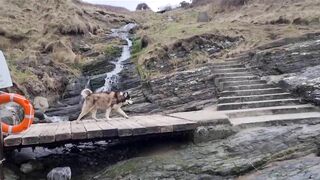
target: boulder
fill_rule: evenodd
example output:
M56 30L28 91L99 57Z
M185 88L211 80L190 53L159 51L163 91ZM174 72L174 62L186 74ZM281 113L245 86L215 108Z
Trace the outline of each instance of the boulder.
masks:
M34 160L35 161L30 161L26 163L22 164L21 163L20 170L20 171L26 174L30 173L37 170L42 170L43 168L43 164L39 162Z
M71 168L69 167L59 167L52 169L47 175L47 180L71 180Z
M38 96L36 97L35 97L33 102L34 106L34 107L36 110L40 110L41 112L45 112L49 107L48 99L44 97Z
M150 7L145 3L141 3L137 5L136 9L137 11L150 10Z
M210 19L207 12L199 12L197 22L209 22L210 20Z

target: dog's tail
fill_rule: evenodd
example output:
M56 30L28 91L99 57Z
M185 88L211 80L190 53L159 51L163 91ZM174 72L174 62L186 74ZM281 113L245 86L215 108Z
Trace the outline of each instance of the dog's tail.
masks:
M93 93L90 89L84 89L85 90L82 90L81 95L85 100L86 98L87 97Z

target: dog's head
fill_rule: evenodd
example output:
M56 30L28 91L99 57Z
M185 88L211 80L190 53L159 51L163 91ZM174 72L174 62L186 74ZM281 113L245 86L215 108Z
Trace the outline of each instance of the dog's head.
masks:
M122 98L123 100L122 101L124 105L129 105L133 104L133 101L132 101L130 96L128 92L122 92L121 91L120 96L124 97Z

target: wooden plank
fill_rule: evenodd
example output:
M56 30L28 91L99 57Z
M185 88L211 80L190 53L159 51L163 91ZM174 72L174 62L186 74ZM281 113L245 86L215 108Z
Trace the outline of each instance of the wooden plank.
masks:
M198 123L182 119L167 116L157 115L152 115L154 116L150 116L150 118L157 122L162 128L162 132L175 132L192 130L196 128Z
M102 130L97 124L95 120L85 120L87 121L83 121L83 124L87 132L87 138L90 139L99 138L103 137Z
M70 140L71 138L71 130L70 123L69 121L67 122L62 122L57 124L59 124L56 130L55 137L55 141L57 142L61 141Z
M118 132L118 136L121 137L125 137L134 135L133 134L132 127L130 125L122 123L121 121L113 119L114 120L109 121L105 121L112 126L117 128Z
M28 128L30 129L22 138L22 145L34 145L39 144L39 137L42 131L42 127L44 127L40 124L33 124Z
M151 120L159 126L161 134L162 133L168 133L173 132L173 123L172 123L168 121L164 121L165 116L159 115L153 115L151 116L142 116L141 118L147 119L145 120L147 121L151 121Z
M56 129L57 129L59 124L57 123L47 123L45 124L44 124L42 128L43 128L43 130L40 135L39 138L39 144L51 143L55 142L55 137Z
M87 139L87 132L82 121L75 121L71 122L71 136L73 140L80 140Z
M135 121L134 122L139 124L145 127L147 130L146 134L156 134L161 133L161 128L157 122L153 119L143 116L135 116L137 117L133 117L127 120Z
M135 122L131 120L127 119L123 119L123 120L118 121L123 124L125 124L131 127L132 129L132 135L135 136L144 135L148 134L148 131L146 127L142 126L142 125Z
M102 131L103 137L114 137L118 136L118 129L115 127L109 124L108 122L104 121L98 121L96 122L99 127L100 127Z
M18 134L13 134L8 136L4 138L4 146L7 147L17 146L21 145L22 141L22 137L31 129L28 129Z
M172 124L173 128L173 132L186 131L197 129L195 128L198 126L196 122L194 122L182 119L166 116L163 116L166 118L162 118L158 119L160 123L161 122L167 122Z

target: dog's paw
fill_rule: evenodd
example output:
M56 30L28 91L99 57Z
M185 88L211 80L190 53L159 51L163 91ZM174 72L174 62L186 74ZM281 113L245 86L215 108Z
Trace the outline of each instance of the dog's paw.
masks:
M129 119L129 116L127 116L124 118Z

